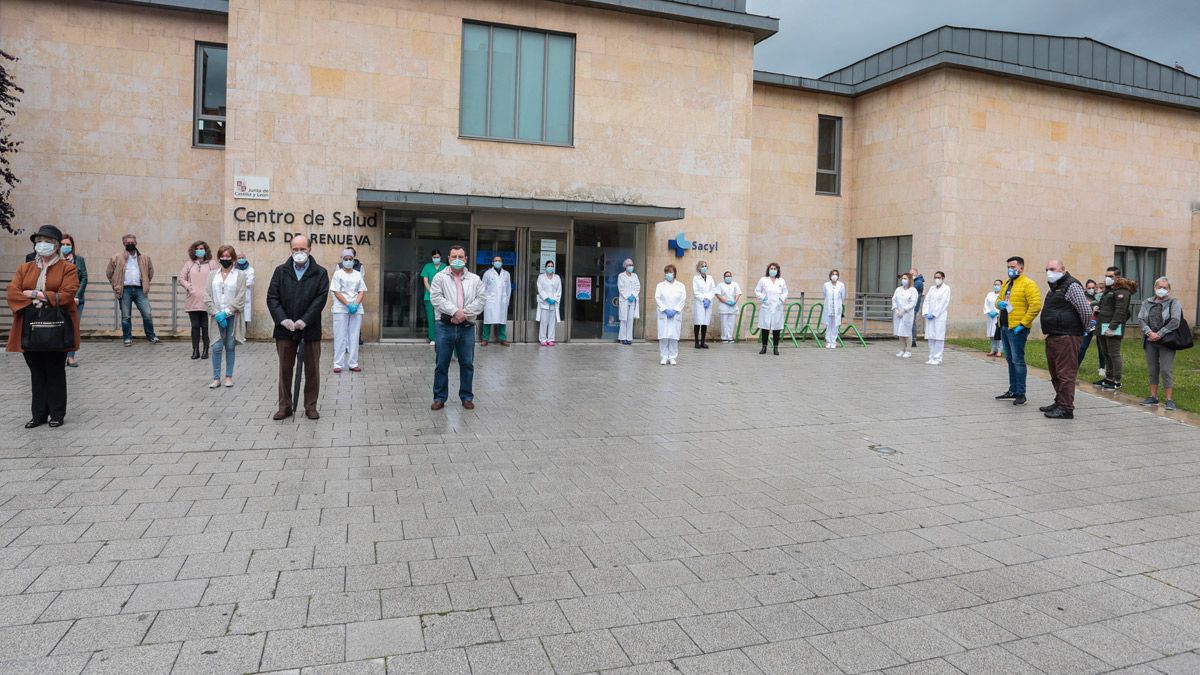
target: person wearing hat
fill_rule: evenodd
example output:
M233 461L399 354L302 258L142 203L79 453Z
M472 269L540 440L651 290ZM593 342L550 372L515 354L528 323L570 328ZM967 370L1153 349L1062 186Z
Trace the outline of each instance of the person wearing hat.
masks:
M51 427L61 426L65 418L67 402L67 387L65 369L67 353L78 348L79 340L78 316L75 298L80 289L77 266L61 258L59 250L63 235L54 225L44 225L30 238L35 247L35 260L21 263L7 288L7 300L13 315L13 324L10 330L6 351L23 353L31 378L31 419L24 425L27 430L49 423ZM59 306L68 310L73 328L71 344L52 351L25 351L21 348L25 309L44 306Z
M352 372L360 372L359 357L360 336L363 317L362 300L367 289L362 272L355 269L356 261L353 249L347 248L342 251L340 266L331 276L329 289L333 297L332 309L334 340L333 373L341 373L347 365Z

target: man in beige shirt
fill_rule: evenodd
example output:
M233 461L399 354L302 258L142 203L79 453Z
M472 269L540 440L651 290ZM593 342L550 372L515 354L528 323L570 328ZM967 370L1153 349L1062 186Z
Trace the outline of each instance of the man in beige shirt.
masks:
M475 341L475 319L483 310L487 300L481 277L466 269L467 256L464 247L456 246L449 250L449 266L436 274L430 285L430 298L434 311L436 364L434 378L432 410L442 410L448 397L448 369L452 356L456 354L460 365L459 397L465 409L474 409L472 386L473 376L473 357Z

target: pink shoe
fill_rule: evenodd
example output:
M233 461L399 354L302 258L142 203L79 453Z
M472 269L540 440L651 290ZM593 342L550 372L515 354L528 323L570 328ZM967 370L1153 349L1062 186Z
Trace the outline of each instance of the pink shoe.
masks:
M545 341L541 341L539 342L540 346L544 347L548 346L548 343Z
M553 341L549 341L547 344L552 347L555 346L555 342Z
M358 373L362 371L361 367L355 366L356 367L351 367L349 370L352 372Z
M343 372L342 371L342 369L340 367L336 367L332 370L335 374Z

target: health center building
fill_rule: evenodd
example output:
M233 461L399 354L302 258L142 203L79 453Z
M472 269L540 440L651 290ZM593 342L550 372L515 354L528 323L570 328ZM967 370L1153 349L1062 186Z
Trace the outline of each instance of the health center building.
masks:
M754 45L778 32L778 20L748 12L743 0L5 0L0 3L0 49L20 60L6 65L24 91L7 128L23 145L11 161L21 182L11 194L21 234L0 233L0 265L9 275L30 249L28 233L49 222L73 234L94 275L87 297L112 303L101 273L125 232L135 233L166 285L193 240L235 245L258 269L251 336L269 336L265 283L296 232L311 235L315 260L332 269L345 245L354 246L366 276L366 339L421 340L426 332L420 272L434 250L464 243L473 269L482 271L499 254L514 277L509 334L520 342L536 340L536 274L549 259L565 282L561 335L574 342L616 338L616 275L623 259L633 258L642 280L643 314L653 318L653 288L670 262L686 283L702 257L715 275L731 271L749 295L768 262L778 262L791 290L813 301L831 268L838 268L857 304L886 303L902 270L945 271L954 292L951 333L983 337L982 299L1010 255L1022 255L1044 289L1043 262L1060 257L1079 279L1098 278L1115 261L1146 290L1164 273L1195 319L1200 271L1200 77L1090 39L941 26L819 78L755 71ZM638 323L638 336L655 338L653 320Z

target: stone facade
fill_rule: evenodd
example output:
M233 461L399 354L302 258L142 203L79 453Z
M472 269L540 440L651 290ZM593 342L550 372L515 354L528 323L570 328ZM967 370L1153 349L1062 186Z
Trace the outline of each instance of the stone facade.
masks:
M252 335L266 336L265 278L287 255L284 242L246 242L247 232L304 232L371 239L357 248L373 291L379 290L383 218L357 206L358 188L685 207L686 219L650 226L644 280L651 293L664 263L676 263L686 283L697 256L676 259L665 243L681 230L691 239L720 242L719 252L707 256L714 273L731 269L749 294L769 259L779 262L793 292L818 293L829 269L836 266L854 294L857 238L912 234L914 261L928 277L943 268L956 295L950 330L969 336L981 332L981 299L1009 254L1023 254L1038 279L1046 257L1062 257L1080 278L1101 274L1117 245L1167 247L1167 270L1192 316L1200 245L1200 192L1200 116L1196 112L952 69L941 69L853 98L754 84L751 33L537 0L231 0L228 17L137 7L93 0L6 0L0 4L0 46L22 59L13 70L26 91L11 128L24 145L14 167L23 180L14 193L19 220L28 228L51 221L74 233L102 283L103 259L118 249L121 233L135 231L165 276L174 273L192 239L232 243L249 254L260 274ZM566 32L576 35L574 142L570 148L460 138L458 133L461 38L464 19ZM191 147L195 42L228 43L229 134L225 151ZM817 115L843 118L841 195L815 194ZM271 176L270 201L234 200L231 187L237 175ZM291 225L238 222L237 208L293 213ZM10 270L29 248L24 236L0 239L0 264ZM379 291L367 294L365 338L378 336ZM317 259L331 268L345 239L313 247ZM332 225L334 212L364 220L375 215L377 227ZM303 223L308 213L325 215L321 226Z

